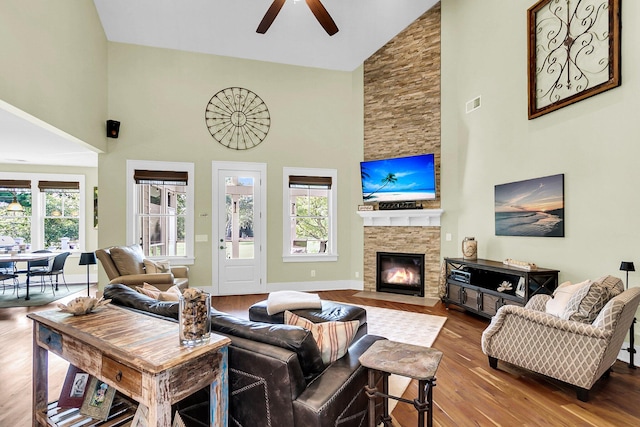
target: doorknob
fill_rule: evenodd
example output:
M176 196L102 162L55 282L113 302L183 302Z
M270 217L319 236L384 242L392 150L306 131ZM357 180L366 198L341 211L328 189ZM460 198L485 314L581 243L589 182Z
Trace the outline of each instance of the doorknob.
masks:
M223 246L218 247L221 249L225 249L225 247Z

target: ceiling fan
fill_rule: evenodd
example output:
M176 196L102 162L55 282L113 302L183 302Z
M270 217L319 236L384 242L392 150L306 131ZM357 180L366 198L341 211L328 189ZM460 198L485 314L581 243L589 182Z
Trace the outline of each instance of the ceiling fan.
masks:
M338 32L338 28L334 21L320 1L321 0L305 0L307 4L318 21L328 34L331 36ZM256 31L258 33L265 34L275 19L286 0L274 0L273 2L265 14Z

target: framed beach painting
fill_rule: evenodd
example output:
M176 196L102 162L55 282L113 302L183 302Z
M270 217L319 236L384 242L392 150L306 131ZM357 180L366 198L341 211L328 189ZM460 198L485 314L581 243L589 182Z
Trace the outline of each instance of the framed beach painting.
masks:
M498 185L495 186L495 235L501 236L564 237L564 174L550 176Z

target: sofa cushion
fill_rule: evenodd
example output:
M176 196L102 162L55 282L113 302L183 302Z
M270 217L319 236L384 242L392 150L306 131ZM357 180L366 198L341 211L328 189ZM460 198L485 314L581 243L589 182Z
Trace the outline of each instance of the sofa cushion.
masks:
M167 260L153 260L145 258L143 262L145 273L149 274L158 273L164 273L171 272L170 262Z
M122 284L110 284L105 287L103 295L105 299L111 299L113 304L131 308L160 316L177 320L179 311L179 303L174 301L161 301L139 293L130 287Z
M609 300L621 293L624 289L622 282L619 278L612 276L603 276L590 284L587 288L583 288L578 292L573 295L567 304L566 310L562 317L569 320L578 321L584 323L592 323Z
M212 330L226 335L231 335L280 347L295 352L306 380L310 381L323 371L325 367L320 352L311 332L301 327L289 325L256 322L235 317L223 312L211 309L211 320Z
M110 255L118 271L121 276L126 275L143 274L145 273L144 266L144 256L139 245L133 245L129 246L119 246L110 248Z
M182 295L180 288L176 285L171 286L170 288L165 291L163 291L156 287L150 284L145 282L142 287L137 286L136 290L140 293L155 299L162 301L179 301L179 297Z
M546 307L545 309L546 313L551 314L557 317L562 317L566 311L567 305L573 295L582 289L589 286L590 282L589 280L575 284L571 284L571 282L565 282L556 288L553 294L553 298L549 299L546 303Z
M311 331L321 354L324 363L329 364L342 357L347 351L359 327L359 322L356 320L345 322L332 322L314 323L289 311L285 311L284 316L285 324L299 326Z

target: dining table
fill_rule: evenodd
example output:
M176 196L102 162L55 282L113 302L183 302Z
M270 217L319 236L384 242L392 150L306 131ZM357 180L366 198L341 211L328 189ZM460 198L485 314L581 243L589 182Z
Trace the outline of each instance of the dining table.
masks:
M58 254L52 253L8 253L4 254L0 254L0 262L26 262L28 267L27 266L27 271L29 271L31 262L37 261L48 260L55 257ZM30 275L28 272L26 275L26 293L25 300L30 300L29 289L30 279Z

